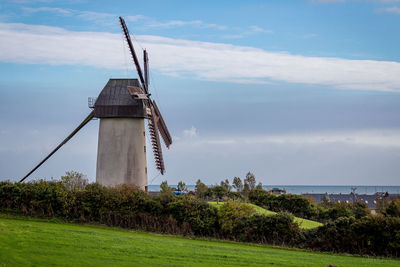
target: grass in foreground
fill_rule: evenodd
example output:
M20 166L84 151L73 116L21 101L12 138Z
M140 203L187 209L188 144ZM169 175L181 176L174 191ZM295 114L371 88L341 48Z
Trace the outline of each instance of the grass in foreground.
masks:
M254 245L217 241L207 241L139 232L135 232L98 226L63 224L40 220L7 217L3 215L0 219L0 266L12 265L27 266L31 265L40 266L46 266L50 265L61 266L174 266L268 266L326 266L330 264L341 266L400 266L400 261L392 259L381 259L327 254Z
M301 228L306 229L310 229L322 226L322 223L297 217L294 217L294 221L298 223ZM245 203L245 205L248 205L253 207L256 211L256 213L266 215L266 216L276 214L276 212L270 211L263 208L259 206L249 203ZM218 208L219 208L219 206L223 205L223 202L220 202L218 205L217 202L211 202L213 201L207 203L209 203L210 204Z

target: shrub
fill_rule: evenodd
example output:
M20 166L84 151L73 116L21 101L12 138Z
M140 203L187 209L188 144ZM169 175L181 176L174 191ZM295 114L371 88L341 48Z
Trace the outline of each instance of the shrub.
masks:
M248 217L252 215L256 212L254 208L250 206L240 202L236 201L229 201L222 204L218 212L219 222L221 229L225 235L229 235L233 234L234 229L238 228L239 222L244 218Z
M220 225L223 235L228 238L240 241L262 243L295 245L301 234L301 231L298 224L293 221L293 216L286 213L281 213L267 216L265 215L256 214L256 210L251 206L241 202L235 201L228 201L221 206L218 212Z
M302 233L298 224L293 221L293 217L291 214L283 213L279 213L277 214L268 216L256 214L250 217L244 218L235 231L236 235L240 234L238 240L249 242L266 243L276 245L288 245L292 246L297 245Z
M395 217L400 217L400 198L398 198L390 202L387 206L384 211L384 215L386 216Z
M4 182L0 183L0 210L11 210L17 213L28 215L44 217L42 216L60 216L63 212L63 205L67 198L68 193L66 191L65 187L59 182L48 182L41 180L23 184L18 183Z
M344 252L350 250L353 245L351 234L351 226L355 220L354 218L349 218L343 217L335 221L327 224L316 229L313 229L307 232L306 236L307 247L317 249L323 251L329 251Z
M356 254L383 255L388 256L396 256L400 255L400 219L380 216L367 216L357 220L353 217L349 218L343 217L333 222L327 224L316 229L311 230L306 233L306 247L323 251L340 252L344 252Z
M365 203L360 201L356 201L356 202L350 204L350 208L353 214L356 219L359 219L363 217L367 216L371 214L371 212L369 208Z
M325 209L323 208L319 210L320 214L319 212L318 218L321 220L325 220L325 221L329 220L333 221L336 220L341 217L345 217L348 218L353 216L352 211L350 208L350 206L345 203L332 203L332 204L329 208Z
M318 206L315 218L320 221L334 221L342 217L348 217L346 218L354 217L357 219L370 215L370 210L366 204L358 201L353 203L346 203L342 202L340 203L332 202L328 202L322 203Z
M289 212L297 216L307 218L313 218L316 214L316 210L314 206L304 197L299 195L287 194L275 195L268 192L262 189L257 188L249 191L249 201L257 205L265 207L267 209L278 212L284 211L285 212Z
M65 176L61 176L61 181L65 186L68 190L82 190L85 188L88 183L88 181L87 177L83 174L78 172L72 171L68 171Z
M188 223L190 226L194 234L201 235L212 235L216 233L218 223L217 216L217 209L211 206L206 202L202 200L197 199L192 196L183 196L176 199L168 204L167 211L181 226L184 223Z

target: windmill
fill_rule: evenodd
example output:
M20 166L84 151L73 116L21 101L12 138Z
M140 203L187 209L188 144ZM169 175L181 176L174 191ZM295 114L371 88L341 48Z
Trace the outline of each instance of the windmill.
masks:
M159 133L168 149L173 142L164 120L155 101L151 99L149 91L149 82L148 55L145 49L143 53L144 69L143 73L131 40L128 29L123 18L119 17L120 23L138 74L139 79L110 79L97 98L91 105L92 111L72 133L65 138L59 145L25 176L19 181L22 182L35 171L93 118L100 118L96 175L96 181L103 185L110 186L121 184L131 184L147 191L146 143L144 119L148 120L148 129L155 160L156 167L163 176L165 169Z

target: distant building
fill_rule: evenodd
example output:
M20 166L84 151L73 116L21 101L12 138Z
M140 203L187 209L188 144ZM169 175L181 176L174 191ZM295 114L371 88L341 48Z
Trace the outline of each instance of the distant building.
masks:
M352 203L356 201L362 202L366 204L371 211L372 214L375 214L379 200L385 200L390 201L400 197L400 194L390 194L386 192L378 192L372 195L362 194L353 194L355 193L345 194L303 194L303 196L310 196L314 199L316 203L320 203L324 201L334 202L339 203Z

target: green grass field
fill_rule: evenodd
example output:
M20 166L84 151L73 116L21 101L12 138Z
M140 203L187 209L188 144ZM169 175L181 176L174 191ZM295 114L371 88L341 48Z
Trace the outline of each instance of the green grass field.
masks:
M262 246L229 242L198 240L140 232L132 232L124 230L99 226L64 224L41 220L10 217L4 215L0 217L0 266L140 266L278 266L326 266L330 264L341 266L400 266L400 261L392 259L380 259L319 253Z
M305 219L297 217L296 218L295 216L294 221L298 223L301 228L306 229L310 229L318 227L322 225L321 223ZM255 209L256 213L266 215L266 216L276 214L276 212L270 211L256 205L249 203L245 203L245 205L251 206ZM223 205L223 202L220 202L218 205L217 202L207 202L210 204L218 208L219 208L219 206Z

